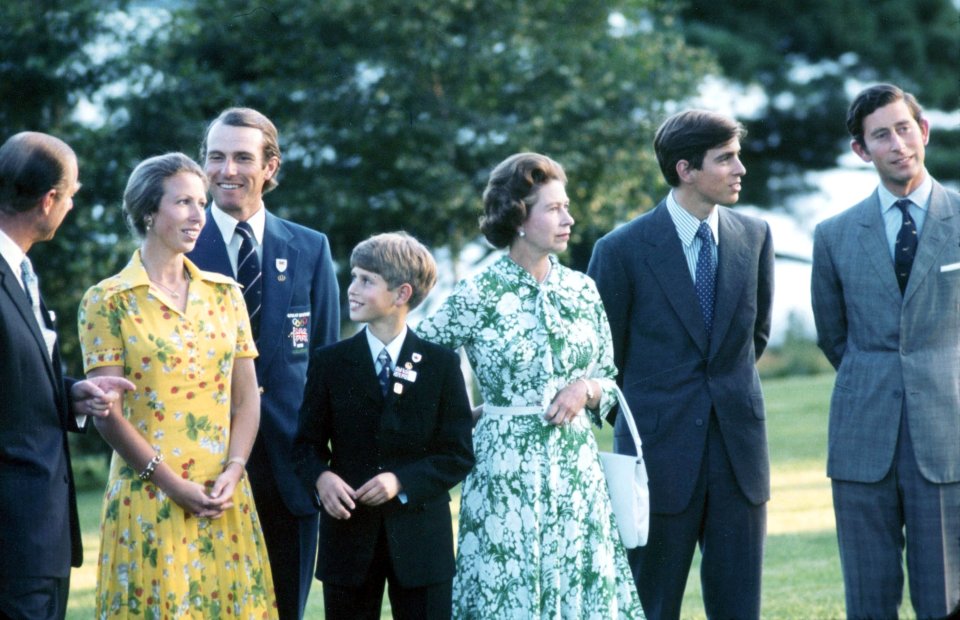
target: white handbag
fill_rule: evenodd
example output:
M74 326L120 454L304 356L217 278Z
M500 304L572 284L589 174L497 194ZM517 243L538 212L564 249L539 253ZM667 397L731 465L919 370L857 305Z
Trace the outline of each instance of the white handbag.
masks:
M604 452L600 452L600 457L609 492L612 507L623 544L626 548L630 549L646 545L649 528L649 496L647 472L642 454L642 443L633 417L622 391L617 387L617 394L619 405L619 414L624 417L636 447L636 456Z

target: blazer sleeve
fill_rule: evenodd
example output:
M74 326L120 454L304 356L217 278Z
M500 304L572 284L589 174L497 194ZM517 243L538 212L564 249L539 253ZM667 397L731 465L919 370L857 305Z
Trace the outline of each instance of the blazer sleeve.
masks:
M768 344L771 328L774 280L775 256L770 226L764 221L765 236L759 259L758 272L757 311L754 334L755 348L755 355L758 360Z
M321 246L319 252L319 258L314 267L313 279L311 291L311 311L314 318L314 332L311 336L311 347L315 348L335 343L339 340L340 328L340 309L339 288L328 240L326 236L320 233Z
M402 485L402 491L413 505L424 503L442 496L466 477L475 462L472 444L472 414L457 354L451 353L444 361L439 408L439 420L433 435L425 449L423 457L392 470Z
M296 473L301 483L319 508L319 503L315 490L316 481L322 473L330 469L330 461L332 454L329 447L330 432L329 397L327 381L323 371L326 365L319 350L314 350L311 356L307 374L307 380L303 400L299 414L299 422L293 450L293 460Z
M847 338L847 322L843 298L842 284L834 264L826 227L822 223L815 228L813 250L813 261L811 279L811 297L817 336L818 345L835 369L838 369L845 353Z
M587 273L594 281L601 298L610 329L614 363L618 369L617 383L623 385L623 366L629 330L629 320L634 292L633 287L614 242L607 238L601 238L595 245L588 267Z

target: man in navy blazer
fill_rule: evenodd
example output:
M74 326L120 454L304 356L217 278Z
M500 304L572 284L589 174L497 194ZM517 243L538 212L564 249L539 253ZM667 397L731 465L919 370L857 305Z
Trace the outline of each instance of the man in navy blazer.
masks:
M814 242L812 300L819 346L837 371L830 409L827 474L831 478L847 613L850 618L897 618L904 582L902 559L905 546L911 598L918 619L960 616L960 195L933 180L924 167L925 147L929 139L929 126L915 97L890 84L881 84L864 89L852 102L846 119L854 153L877 169L880 185L866 200L816 226Z
M766 346L770 329L774 254L768 224L725 208L737 202L745 169L739 158L743 126L726 116L704 111L688 111L672 116L658 129L654 144L660 167L672 190L655 209L606 235L596 244L588 271L597 283L611 326L618 377L641 434L649 476L651 516L648 544L628 553L645 613L648 619L678 618L694 549L700 544L702 593L708 618L759 618L761 571L770 483L764 404L755 362ZM623 420L615 421L615 450L632 454L632 442Z
M199 268L237 277L237 264L242 238L237 223L247 222L255 240L256 257L261 266L262 304L259 311L249 307L252 323L257 323L257 378L261 392L260 430L247 467L269 555L281 620L301 619L309 591L316 551L317 511L311 497L298 483L291 458L311 349L339 340L339 291L326 235L274 216L266 210L261 197L277 186L276 175L282 162L276 128L266 116L250 108L230 108L208 125L200 156L209 179L213 203L208 210L206 224L190 257Z
M71 566L79 566L82 560L81 537L66 431L80 431L88 415L107 415L107 405L133 384L123 378L105 378L77 381L64 377L53 317L43 303L27 253L34 243L50 240L73 205L73 197L80 187L76 156L68 145L55 137L35 132L22 132L10 138L0 148L0 375L2 382L0 405L0 617L32 620L61 619L65 616Z
M448 620L452 610L452 579L455 571L449 490L465 477L474 463L471 434L472 416L457 353L421 339L405 325L406 314L423 300L436 281L436 266L426 247L404 233L385 233L362 241L351 255L350 317L366 325L356 336L316 351L312 357L297 443L298 471L305 489L316 489L317 501L322 504L317 576L324 584L325 617L329 620L379 620L384 584L389 584L389 595L395 619Z

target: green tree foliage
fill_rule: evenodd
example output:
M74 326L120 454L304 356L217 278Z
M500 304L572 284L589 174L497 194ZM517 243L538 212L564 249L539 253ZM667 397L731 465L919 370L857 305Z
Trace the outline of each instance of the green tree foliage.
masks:
M686 0L681 14L688 43L714 51L727 77L742 85L759 85L767 95L767 104L747 124L750 134L745 146L752 181L744 186L743 201L768 206L803 188L800 176L805 171L835 167L837 156L849 150L844 118L851 98L861 85L882 81L893 82L912 92L927 108L953 111L960 107L960 17L955 0L779 0L775 2L757 2L750 0ZM937 179L959 182L960 131L945 131L934 126L928 168Z
M279 188L267 198L271 209L330 234L336 259L344 260L355 243L373 232L403 228L433 245L448 245L455 252L476 235L480 193L490 168L513 151L534 150L550 154L567 166L580 248L571 258L584 267L594 238L650 205L663 188L649 146L665 102L687 97L711 67L706 54L689 49L655 1L630 0L614 3L591 0L446 0L324 1L277 0L267 3L212 0L188 4L121 57L132 83L131 90L108 100L114 160L130 166L129 157L175 148L195 154L204 123L227 105L248 105L260 109L279 125L284 156Z

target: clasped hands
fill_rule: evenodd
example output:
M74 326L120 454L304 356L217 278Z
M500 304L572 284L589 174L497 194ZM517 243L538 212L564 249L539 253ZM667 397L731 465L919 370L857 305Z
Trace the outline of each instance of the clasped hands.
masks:
M400 493L401 485L396 475L390 472L385 472L373 477L359 488L355 490L336 474L329 470L322 473L316 481L316 489L321 503L328 514L335 519L348 519L358 503L370 506L378 506L390 501Z

